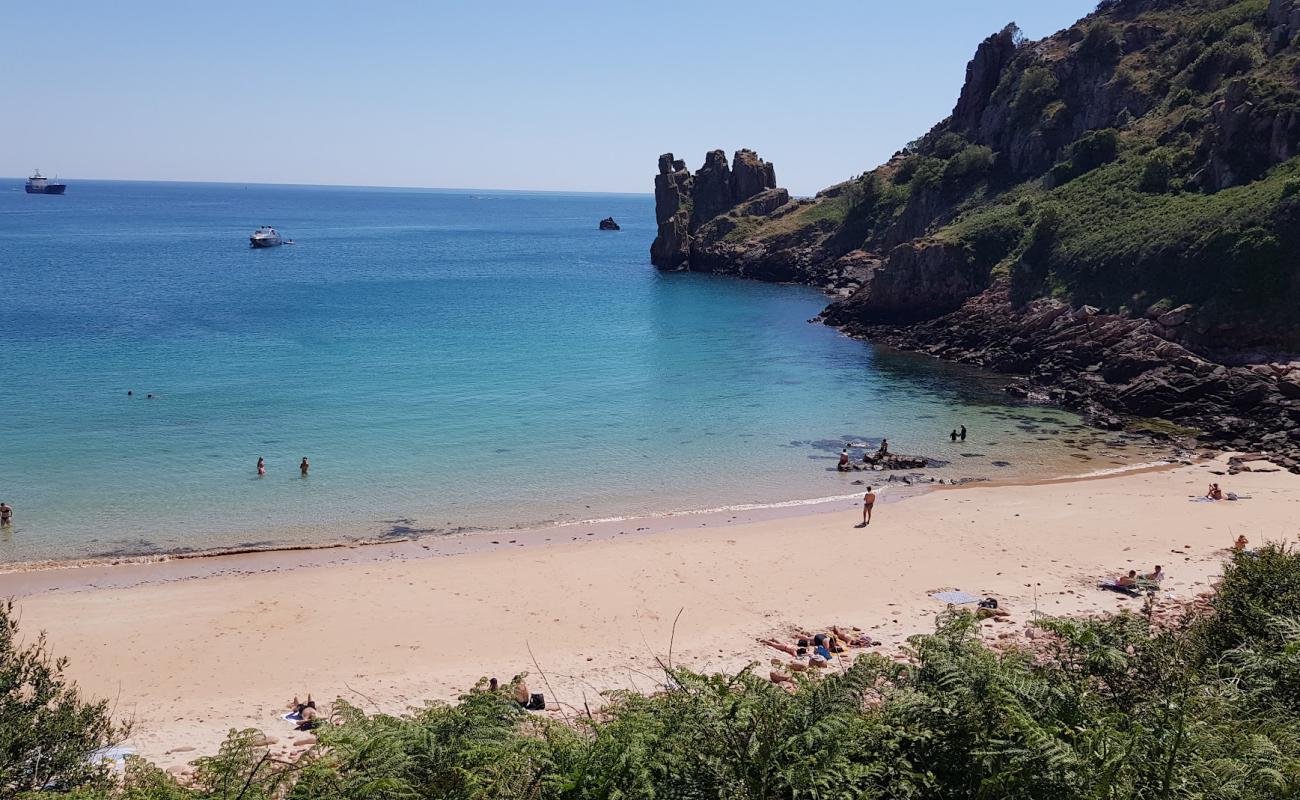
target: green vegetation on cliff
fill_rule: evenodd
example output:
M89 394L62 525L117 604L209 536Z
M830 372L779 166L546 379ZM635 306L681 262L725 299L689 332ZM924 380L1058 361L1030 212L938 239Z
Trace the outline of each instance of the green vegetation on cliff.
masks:
M123 783L84 765L83 758L105 741L103 706L84 706L52 672L54 693L31 693L30 667L15 681L12 665L34 663L11 635L0 644L0 758L0 796L73 800L371 800L375 798L728 798L1044 798L1276 798L1297 796L1300 785L1300 552L1279 545L1233 556L1213 605L1177 618L1125 613L1095 620L1039 619L1032 650L988 647L977 634L978 620L966 613L940 615L936 633L914 637L903 661L865 654L846 670L800 681L790 693L750 670L729 677L669 669L671 688L652 696L613 694L605 707L564 722L520 711L506 692L479 686L454 704L431 703L400 716L371 715L340 701L311 751L295 761L280 761L255 731L233 732L219 753L197 759L185 784L139 759L130 758ZM44 713L64 718L63 734L28 727ZM14 631L11 609L0 609L0 629Z
M1106 0L1095 13L1045 40L1025 42L1013 25L986 40L975 52L953 114L877 169L824 191L814 199L761 216L729 211L725 241L753 261L755 252L772 264L828 263L858 250L890 267L889 254L900 245L934 239L967 254L953 269L983 276L971 289L1006 280L1016 301L1050 297L1132 315L1191 303L1193 327L1225 346L1300 347L1300 65L1300 4L1284 0ZM882 322L907 317L892 295ZM864 324L873 322L870 300L854 306ZM921 304L915 320L952 306ZM789 273L742 265L741 274ZM807 278L821 283L824 273L813 269ZM709 252L708 237L696 250Z

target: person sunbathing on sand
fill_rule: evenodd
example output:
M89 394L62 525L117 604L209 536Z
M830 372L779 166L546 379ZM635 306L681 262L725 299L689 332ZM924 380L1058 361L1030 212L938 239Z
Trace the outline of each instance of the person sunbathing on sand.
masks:
M1134 586L1137 582L1137 574L1135 570L1130 570L1127 575L1119 577L1116 581L1116 585L1121 586Z
M1211 483L1208 488L1205 496L1213 500L1223 500L1223 493L1217 483Z
M763 644L795 657L800 657L804 655L806 651L805 647L796 647L779 641L774 639L769 638L767 639L757 639L757 641Z
M313 730L321 724L323 720L320 717L320 713L314 704L304 706L300 714L301 719L296 726L295 730L306 731Z
M1248 539L1243 535L1239 535L1235 541L1232 549L1237 552L1240 552L1245 550L1248 544Z
M1158 584L1164 580L1165 576L1162 566L1156 565L1153 571L1144 575L1143 578Z

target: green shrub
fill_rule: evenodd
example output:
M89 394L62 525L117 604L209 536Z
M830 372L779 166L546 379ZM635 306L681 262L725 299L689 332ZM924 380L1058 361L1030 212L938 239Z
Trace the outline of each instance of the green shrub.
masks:
M1015 118L1022 123L1034 120L1051 101L1058 98L1059 82L1050 69L1040 65L1035 65L1026 69L1021 75L1011 106Z
M1144 163L1138 189L1144 192L1153 193L1163 193L1168 191L1172 174L1172 168L1168 159L1162 154L1156 154L1147 158Z
M950 185L968 185L982 179L992 170L995 160L994 154L990 147L979 145L968 145L948 160L943 169L942 180Z
M1257 64L1260 57L1256 46L1248 45L1231 45L1220 40L1208 48L1188 67L1188 82L1191 87L1199 91L1210 91L1217 87L1224 78L1233 76L1249 70Z
M1109 128L1089 132L1078 139L1069 147L1069 159L1053 166L1050 173L1053 186L1059 186L1116 159L1119 153L1119 137L1117 129Z
M1121 53L1121 44L1116 28L1103 20L1098 20L1087 27L1085 34L1079 46L1081 54L1088 58L1107 63L1117 60Z
M938 138L931 149L931 154L939 158L946 159L951 158L969 144L965 137L950 130Z
M86 702L75 685L65 678L66 659L50 655L43 633L30 645L21 645L14 601L0 602L0 797L11 797L23 791L37 791L46 786L107 786L108 776L102 764L92 763L91 755L121 741L129 732L128 726L115 726L109 718L108 701Z

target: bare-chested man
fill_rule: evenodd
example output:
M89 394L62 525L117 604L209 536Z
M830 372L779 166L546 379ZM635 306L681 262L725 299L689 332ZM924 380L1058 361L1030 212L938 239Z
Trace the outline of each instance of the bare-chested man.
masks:
M863 521L855 527L865 527L870 524L874 504L877 500L872 486L868 486L864 495L863 506Z

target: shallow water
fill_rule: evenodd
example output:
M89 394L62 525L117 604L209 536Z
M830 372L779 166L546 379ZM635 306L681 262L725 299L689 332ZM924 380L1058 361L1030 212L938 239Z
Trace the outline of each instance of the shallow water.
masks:
M15 524L0 536L0 561L26 561L410 535L827 496L852 492L861 474L841 475L832 469L841 441L889 438L894 452L921 453L954 462L933 475L1035 477L1104 467L1125 457L1083 455L1060 440L1093 436L1065 411L1009 407L999 378L921 357L880 351L808 322L826 298L811 289L655 271L648 263L654 204L648 196L429 191L73 181L64 197L26 196L17 181L0 181L0 499L16 507ZM250 251L246 237L260 224L275 224L296 245ZM965 444L949 442L948 430L964 422L972 433ZM613 214L623 231L598 232L597 221ZM312 462L310 478L300 478L296 464L305 454ZM267 460L266 478L254 475L258 456Z

